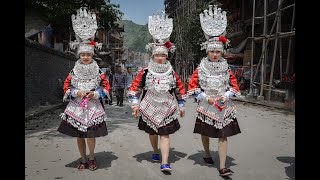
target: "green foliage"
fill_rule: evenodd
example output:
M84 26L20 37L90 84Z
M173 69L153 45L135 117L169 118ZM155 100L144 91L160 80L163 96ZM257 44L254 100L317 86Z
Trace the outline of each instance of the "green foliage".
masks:
M130 52L131 51L141 52L145 53L146 52L145 47L147 43L151 42L152 38L148 30L148 25L139 25L131 21L127 20L123 20L119 23L124 25L124 30L125 32L123 33L124 37L124 46L128 48Z
M205 4L201 2L197 2L197 8L192 14L188 16L180 17L179 20L175 20L174 23L174 28L173 33L172 40L175 44L178 52L181 58L182 59L176 59L175 63L179 64L183 67L188 65L189 63L190 65L190 60L193 59L194 63L198 63L206 54L204 50L200 50L200 44L206 41L200 24L199 14L205 9ZM189 56L191 55L192 57Z
M97 19L98 27L106 30L107 31L111 29L112 27L116 26L116 21L121 19L123 13L119 9L120 5L111 4L109 0L29 0L28 3L33 8L42 14L48 23L51 23L54 29L55 29L55 33L68 33L72 28L71 15L76 13L77 10L81 7L86 7L91 10L95 11L97 15Z

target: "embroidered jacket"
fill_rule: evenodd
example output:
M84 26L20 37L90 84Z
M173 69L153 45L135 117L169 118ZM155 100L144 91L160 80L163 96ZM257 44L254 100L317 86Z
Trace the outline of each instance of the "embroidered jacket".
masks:
M204 90L200 87L199 82L198 68L196 68L192 75L188 84L188 93L189 95L193 95L199 100L204 98L205 94L204 95ZM228 68L229 78L229 86L231 86L227 88L225 94L223 95L227 97L227 98L231 97L235 97L238 95L240 95L240 91L237 82L237 80L230 67Z
M99 86L101 86L97 88L96 87L95 92L99 93L99 98L100 100L106 96L109 97L110 87L110 85L107 79L105 74L100 70L99 69L100 78L101 80ZM71 84L72 77L74 74L72 69L66 78L64 82L63 90L65 94L68 98L73 98L72 93L75 89Z
M143 69L139 71L132 83L128 93L129 97L133 104L138 104L139 100L139 98L142 94L142 100L147 90L146 83L146 76L148 72L148 67L144 67ZM172 75L175 81L175 85L170 88L169 93L171 94L175 93L174 94L178 102L179 106L180 107L184 107L185 103L186 93L182 82L181 79L178 74L174 71L171 71L173 72L169 75Z

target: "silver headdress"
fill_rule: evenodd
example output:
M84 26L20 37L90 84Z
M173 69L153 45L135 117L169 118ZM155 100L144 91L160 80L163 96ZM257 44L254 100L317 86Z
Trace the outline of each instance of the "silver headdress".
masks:
M168 55L168 51L172 52L172 54L175 50L175 47L169 40L171 34L173 29L173 22L172 18L168 18L168 15L159 13L152 16L149 16L148 25L149 32L153 38L154 43L149 43L145 46L147 50L152 50L152 55L159 54L164 54Z
M204 32L207 41L201 44L201 50L205 48L208 53L208 51L217 50L223 51L224 50L224 46L228 45L230 41L224 36L226 32L227 22L226 12L221 10L221 8L217 8L217 5L214 5L214 9L212 12L212 5L209 5L209 12L208 10L204 10L204 12L199 14L200 18L201 27Z
M77 15L72 15L71 17L72 21L72 25L75 33L79 38L76 39L79 41L70 42L70 46L72 50L78 48L77 55L78 55L83 52L86 52L94 54L94 48L101 49L102 45L102 43L97 43L92 40L94 37L98 27L95 13L88 10L84 7L83 7L78 10L77 11Z

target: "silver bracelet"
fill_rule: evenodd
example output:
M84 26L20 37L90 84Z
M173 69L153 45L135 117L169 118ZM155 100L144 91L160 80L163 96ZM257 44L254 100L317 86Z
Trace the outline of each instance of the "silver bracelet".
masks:
M224 97L226 101L229 100L229 97L224 95L221 97Z
M71 91L71 96L73 97L77 97L78 95L79 90L77 89L75 89Z
M97 99L101 96L100 95L98 92L94 91L93 94L93 99Z
M209 100L209 96L206 96L205 98L208 103Z

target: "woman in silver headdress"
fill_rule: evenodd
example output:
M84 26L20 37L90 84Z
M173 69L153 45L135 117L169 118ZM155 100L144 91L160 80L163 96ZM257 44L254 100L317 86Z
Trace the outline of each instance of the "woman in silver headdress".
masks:
M169 51L173 52L174 47L170 41L166 41L169 37L172 31L172 19L165 17L149 16L149 32L158 42L148 44L146 47L152 49L152 58L147 66L140 70L136 77L133 81L128 93L132 106L133 114L137 119L139 115L139 121L138 128L143 131L149 134L150 141L154 152L152 156L153 161L159 161L160 157L158 147L158 134L160 138L161 161L160 170L164 172L170 172L171 168L168 162L170 143L169 135L174 133L181 128L177 118L178 118L179 113L182 118L184 116L185 92L184 87L179 76L173 69L169 61L167 60Z
M227 151L227 137L235 135L241 132L235 114L236 113L235 106L229 98L240 95L239 87L238 87L236 79L226 60L222 56L225 48L229 41L226 37L222 35L225 31L227 21L225 11L221 12L221 8L214 7L214 14L212 11L212 7L210 4L209 9L209 13L205 9L204 14L200 13L201 26L208 41L202 44L202 48L206 49L207 57L203 58L198 66L193 73L188 86L188 94L192 94L199 102L197 109L197 115L194 129L194 133L201 134L201 137L204 149L204 161L209 164L213 164L214 163L209 150L209 137L219 139L218 145L220 164L219 172L221 176L228 176L233 172L225 166Z
M110 85L104 73L100 69L97 63L93 58L94 52L94 47L97 46L97 43L89 39L95 32L97 28L86 26L82 23L87 23L91 25L96 23L94 13L91 17L90 11L87 12L86 9L80 9L77 14L77 18L72 17L73 27L76 33L80 38L86 40L77 45L78 49L77 55L81 58L75 63L75 65L67 77L64 82L64 101L68 99L69 102L65 110L61 115L63 120L58 128L59 132L73 137L77 137L77 143L81 157L81 161L77 168L81 170L88 168L93 171L97 169L97 165L94 152L96 141L96 137L106 136L108 133L106 125L106 115L103 104L103 97L109 97ZM87 161L86 157L86 144L85 139L87 139L87 143L89 150L89 157ZM78 33L80 28L82 33Z

